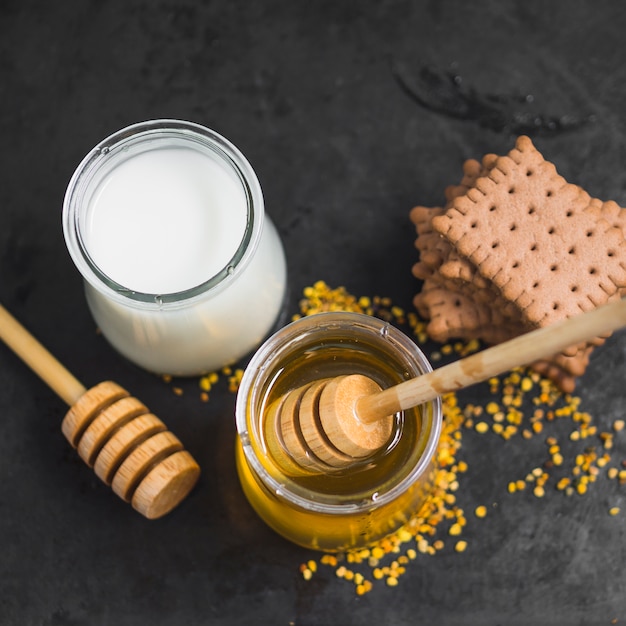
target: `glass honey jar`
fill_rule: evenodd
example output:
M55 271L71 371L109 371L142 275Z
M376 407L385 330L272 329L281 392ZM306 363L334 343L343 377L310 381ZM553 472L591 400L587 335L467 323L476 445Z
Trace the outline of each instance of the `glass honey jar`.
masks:
M246 369L239 389L236 406L237 441L236 458L238 473L244 493L257 514L273 529L287 539L304 547L332 552L350 550L371 544L401 527L421 508L431 493L436 450L442 428L442 408L440 399L394 415L392 433L386 444L370 456L356 460L345 467L321 472L295 467L293 462L285 463L282 455L274 454L267 437L274 427L272 405L292 390L319 379L357 373L368 376L385 388L431 371L430 363L413 341L389 323L367 315L347 312L317 313L298 320L279 330L258 349Z

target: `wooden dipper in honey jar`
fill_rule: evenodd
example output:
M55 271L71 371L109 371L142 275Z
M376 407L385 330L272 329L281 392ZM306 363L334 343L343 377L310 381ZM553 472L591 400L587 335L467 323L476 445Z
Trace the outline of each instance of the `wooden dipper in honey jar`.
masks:
M532 331L425 374L382 390L375 381L358 373L318 380L292 390L273 404L269 409L265 428L270 451L286 473L293 475L336 470L368 457L385 445L391 436L395 414L430 401L440 395L467 387L509 370L553 355L568 347L598 336L606 335L626 325L626 298L570 318L559 323Z
M197 482L200 472L198 464L161 420L150 412L143 404L114 382L105 381L88 390L27 331L5 308L0 305L0 338L71 407L62 422L62 432L81 457L118 496L130 503L136 510L149 519L159 518L172 510L188 495Z

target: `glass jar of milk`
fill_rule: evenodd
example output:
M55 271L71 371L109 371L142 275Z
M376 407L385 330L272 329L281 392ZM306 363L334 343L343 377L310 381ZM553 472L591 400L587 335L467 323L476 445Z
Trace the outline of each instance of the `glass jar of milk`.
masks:
M121 130L101 142L82 161L69 183L63 206L63 229L70 255L83 277L88 305L102 333L117 351L136 364L155 373L188 376L214 371L247 355L272 331L283 308L286 285L286 264L283 248L276 229L264 211L262 191L252 167L238 149L214 131L190 122L166 119L140 123Z

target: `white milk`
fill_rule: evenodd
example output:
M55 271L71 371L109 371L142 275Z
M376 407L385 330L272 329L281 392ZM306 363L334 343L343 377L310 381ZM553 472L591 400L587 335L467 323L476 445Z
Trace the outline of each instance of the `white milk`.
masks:
M211 371L238 360L256 347L274 327L284 300L286 270L283 248L273 223L264 215L262 194L252 168L234 146L208 129L181 121L146 122L117 133L97 147L81 164L69 185L64 208L64 228L69 251L84 277L87 300L95 320L108 341L124 356L148 370L176 375L192 375Z
M196 287L226 267L240 245L246 228L247 208L246 196L241 183L219 163L190 148L164 148L132 156L118 165L98 187L91 199L87 212L88 219L83 233L85 244L94 262L110 278L130 289L153 294L173 293Z

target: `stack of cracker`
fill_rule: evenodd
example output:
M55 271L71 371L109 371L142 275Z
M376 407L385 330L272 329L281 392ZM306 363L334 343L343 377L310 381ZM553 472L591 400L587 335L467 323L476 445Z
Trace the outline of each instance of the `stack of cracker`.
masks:
M413 302L421 316L428 320L427 330L430 337L439 342L477 339L487 344L495 344L599 306L626 294L626 211L612 201L602 202L560 176L553 164L545 160L527 136L521 136L507 156L487 155L480 161L465 161L461 183L445 190L446 206L433 208L416 206L409 215L416 228L419 260L413 267L413 274L424 282L421 290ZM532 365L538 372L551 379L566 393L574 390L576 379L585 372L591 351L607 337L599 337Z

